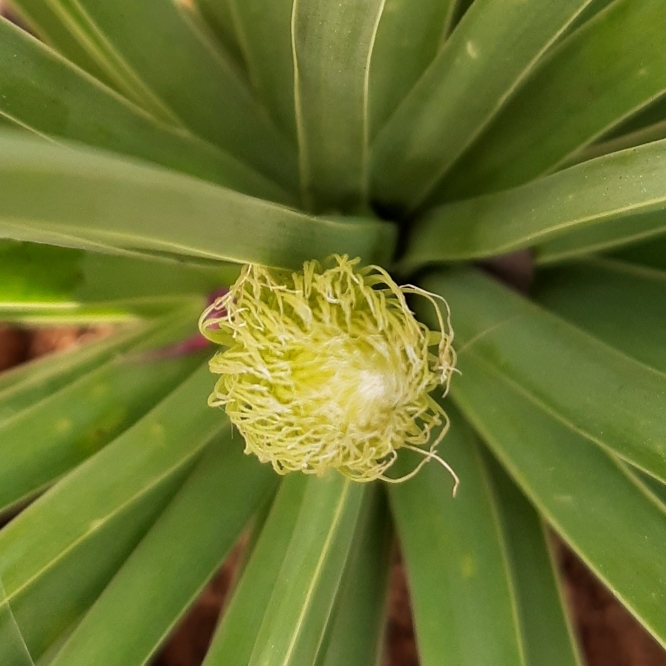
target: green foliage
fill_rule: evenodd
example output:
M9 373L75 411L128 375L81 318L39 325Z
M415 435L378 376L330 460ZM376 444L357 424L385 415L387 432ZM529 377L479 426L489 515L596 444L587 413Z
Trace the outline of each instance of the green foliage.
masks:
M404 555L423 666L580 666L581 658L567 618L547 527L557 532L660 643L666 647L666 298L666 50L666 7L662 0L340 0L140 0L13 0L15 11L34 36L0 18L0 321L53 325L63 322L122 322L109 337L0 374L0 510L13 517L0 532L0 663L9 666L144 666L158 650L245 530L252 530L244 561L204 666L351 666L381 663L389 570L396 540ZM243 452L242 438L206 400L214 382L205 362L214 352L189 342L208 296L235 280L244 262L292 270L335 253L382 265L398 278L445 297L450 307L459 369L445 403L452 426L439 451L461 477L460 495L452 499L450 477L433 461L404 485L356 484L333 472L319 479L294 473L282 479ZM533 258L534 280L521 294L463 262L493 260L517 249ZM397 463L407 473L418 462L409 451ZM416 312L428 324L433 312Z

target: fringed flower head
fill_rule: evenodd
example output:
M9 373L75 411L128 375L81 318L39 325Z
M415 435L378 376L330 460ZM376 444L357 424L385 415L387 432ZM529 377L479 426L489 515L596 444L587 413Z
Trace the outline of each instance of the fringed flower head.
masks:
M398 286L383 268L375 266L359 268L359 261L335 255L324 268L317 262L306 262L301 274L251 265L245 267L236 283L202 315L200 325L203 335L225 347L210 361L211 372L221 375L209 400L210 405L223 407L246 441L246 453L253 453L263 462L270 462L279 474L295 471L320 475L332 467L353 480L364 482L380 479L395 482L385 474L403 447L425 456L419 467L399 481L412 477L430 458L438 460L457 478L449 466L434 451L448 430L448 416L429 393L441 385L448 390L456 359L452 344L453 335L447 315L445 321L431 294L413 286ZM418 294L434 304L441 330L434 332L415 319L407 304L405 294Z

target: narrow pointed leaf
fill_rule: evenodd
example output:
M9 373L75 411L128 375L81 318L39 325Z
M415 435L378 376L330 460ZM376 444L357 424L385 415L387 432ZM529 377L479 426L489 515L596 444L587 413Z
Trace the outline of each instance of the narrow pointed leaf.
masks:
M455 384L454 395L466 416L483 437L539 511L613 593L666 648L666 620L663 609L666 598L666 565L663 555L666 544L666 515L661 507L625 474L610 456L567 424L522 393L497 369L481 357L472 347L460 354L460 365L465 371Z
M227 3L229 15L238 35L239 44L247 64L248 75L259 97L267 107L286 136L290 138L295 147L297 140L294 94L294 73L292 39L292 16L293 0L205 0L220 5Z
M589 146L571 157L562 166L567 167L619 151L640 146L649 143L666 139L666 121L663 120L638 130L612 138L606 140L602 140Z
M551 546L543 524L538 514L495 460L486 455L486 462L490 471L504 534L515 589L526 663L532 666L583 666L573 633L565 611L564 600Z
M298 474L290 474L282 481L269 513L238 584L224 613L204 662L203 666L246 666L254 648L255 641L280 572L302 505L307 483L307 476Z
M272 490L277 479L270 468L262 465L254 458L246 456L238 442L232 441L231 429L213 442L188 480L109 585L55 658L52 665L138 666L145 664L218 568L252 515Z
M504 110L500 117L442 185L441 193L449 200L514 186L553 170L578 151L666 91L666 55L659 42L666 26L666 5L660 0L620 0L582 28L556 50Z
M96 250L121 250L159 252L226 261L249 262L300 269L305 260L325 257L336 252L362 257L368 261L392 249L387 242L393 226L374 219L337 220L317 218L187 177L127 162L105 154L50 145L18 137L0 136L0 236Z
M238 278L239 268L236 264L202 267L108 255L39 244L0 241L0 318L17 310L35 310L76 309L84 305L101 307L119 304L176 301L185 297L202 297L232 283Z
M171 344L180 338L191 334L193 313L188 312L174 321L161 321L157 332L138 344L118 349L114 357L41 400L35 395L35 402L0 422L0 458L4 461L0 470L0 511L40 490L87 459L129 428L193 371L202 361L202 353L158 360L151 359L150 354L155 348Z
M666 216L666 141L661 141L594 160L517 188L439 207L424 216L413 233L413 239L402 262L410 268L433 262L484 257L532 246L554 239L550 245L571 243L570 238L580 239L580 234L617 236L618 230L629 237L639 233L643 225L653 227ZM537 249L537 258L548 259L548 243ZM581 249L578 242L573 248Z
M538 272L532 297L546 308L623 352L662 373L666 373L666 351L662 335L666 327L666 301L663 296L666 285L666 273L617 261L602 259L591 259L586 261L568 264L565 268L555 268Z
M6 595L0 579L0 642L3 661L6 666L36 666L28 650L11 608L6 602Z
M666 481L666 450L664 435L666 431L666 375L635 360L476 272L462 271L428 280L423 286L444 296L451 307L460 353L471 351L500 372L505 383L510 383L516 391L580 435L661 479Z
M459 495L453 499L448 473L434 462L427 464L415 479L391 487L391 502L403 551L411 594L419 653L423 666L514 666L525 663L519 628L514 589L502 533L487 476L473 434L457 414L453 414L451 428L439 452L461 477Z
M373 190L376 198L383 204L411 210L422 204L445 174L496 116L518 87L532 71L543 54L590 0L533 0L528 3L517 3L512 0L475 0L437 57L376 139L373 149Z
M666 232L666 212L660 208L653 211L610 219L602 225L583 226L572 229L569 233L545 242L536 248L535 257L537 264L544 265L560 263L595 253L617 250L653 238L657 239Z
M615 0L592 0L580 13L565 32L562 37L564 38L568 37L571 33L577 30L586 23L591 20Z
M118 331L112 336L80 346L76 346L18 366L0 374L0 424L27 408L36 403L104 363L148 335L152 330L150 326L138 324Z
M325 639L316 662L316 666L347 666L351 664L366 664L370 666L380 664L383 655L384 629L387 611L387 601L391 563L393 532L386 499L380 487L370 488L364 504L338 597Z
M423 0L416 11L413 3L408 0L387 0L379 24L370 66L369 94L370 116L370 137L374 138L435 57L452 26L456 0Z
M148 0L126 6L120 13L116 6L102 0L79 0L77 6L90 24L90 29L104 34L104 40L135 78L138 86L159 103L183 125L202 137L222 147L238 158L243 159L263 173L288 186L296 183L296 163L293 149L270 122L266 114L252 97L249 89L231 62L225 62L201 37L188 19L186 4ZM152 27L151 40L143 38L146 24Z
M301 171L301 182L306 202L314 209L354 211L367 199L369 136L369 87L370 63L379 24L384 10L385 0L370 0L360 3L355 0L332 2L328 0L295 0L293 8L293 40L296 112Z
M656 269L659 271L666 271L666 236L662 236L653 238L646 242L637 243L613 252L610 257L620 261Z
M231 7L230 0L196 0L196 5L204 18L221 43L225 46L230 56L240 69L246 69L247 65L245 59L239 36L238 23L234 18Z
M147 496L173 482L188 468L210 439L228 423L219 412L208 407L205 399L211 385L209 370L205 366L198 370L139 422L104 449L79 467L31 505L0 532L0 574L9 604L13 605L21 599L29 599L31 591L47 585L52 575L57 579L64 558L82 556L82 561L67 559L75 568L86 566L87 575L77 579L75 587L70 581L71 594L55 595L67 608L67 613L53 614L50 605L39 602L41 617L47 621L53 640L87 607L105 581L100 581L95 558L84 557L88 544L98 543L95 537L135 507L143 504ZM34 638L39 645L46 637L40 631ZM29 621L22 631L36 625Z
M646 128L656 123L662 122L666 120L666 95L663 94L646 107L639 110L628 118L618 126L613 128L605 137L609 139L614 138L618 138L629 133L637 132Z
M268 666L273 664L287 666L314 663L335 601L357 523L365 487L333 473L324 479L309 478L301 509L275 585L265 611L248 666Z
M666 513L666 485L658 480L631 466L625 465L625 470L640 484L644 487L647 491L661 506L662 510Z
M92 605L100 593L155 520L183 480L183 469L163 481L121 510L102 525L55 558L46 571L42 570L9 598L9 605L27 648L34 659L41 659L78 618ZM3 655L0 644L0 660Z
M183 130L174 129L156 121L140 109L86 75L29 35L0 18L0 116L5 115L38 134L77 141L145 160L257 196L289 202L289 194L230 155Z
M43 41L51 46L71 62L75 64L96 78L110 86L112 82L108 75L88 52L60 14L54 10L47 0L11 0L12 8L24 23Z

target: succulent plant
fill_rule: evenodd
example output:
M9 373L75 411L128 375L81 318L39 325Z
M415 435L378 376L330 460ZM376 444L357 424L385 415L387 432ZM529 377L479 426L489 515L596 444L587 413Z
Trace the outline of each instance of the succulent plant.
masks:
M208 666L356 666L381 661L390 564L398 542L407 572L420 659L424 666L574 666L582 662L562 599L549 530L558 534L662 645L666 645L666 156L666 4L661 0L325 0L13 0L16 25L0 18L0 320L28 325L113 322L113 334L0 374L0 509L7 523L0 532L0 663L4 666L140 666L150 661L240 538L246 538L245 557L204 663Z

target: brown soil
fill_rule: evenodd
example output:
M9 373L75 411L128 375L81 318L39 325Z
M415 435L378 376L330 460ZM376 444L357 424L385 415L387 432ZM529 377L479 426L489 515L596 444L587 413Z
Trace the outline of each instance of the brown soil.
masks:
M589 666L666 666L666 653L597 580L576 556L560 544L558 548L560 565L564 580L565 595ZM237 548L188 614L162 652L154 661L154 666L199 666L204 656L240 558L240 550ZM73 327L54 330L44 329L28 332L0 325L0 371L32 358L70 346L83 338L94 337L106 333L106 329L85 329ZM393 564L387 634L387 654L383 666L418 666L407 585L400 561Z

